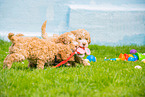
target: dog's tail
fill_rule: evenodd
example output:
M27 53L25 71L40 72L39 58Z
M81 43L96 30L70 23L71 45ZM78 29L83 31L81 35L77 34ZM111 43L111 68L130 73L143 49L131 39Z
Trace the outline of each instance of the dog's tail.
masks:
M15 40L16 42L16 38L15 38L16 35L16 37L25 36L23 34L19 34L15 35L15 37L14 35L14 33L10 33L8 34L8 38L13 44Z
M8 35L8 39L11 40L12 40L12 38L14 35L14 33L9 33Z
M41 33L42 31L41 35L43 39L48 39L48 36L46 32L46 27L47 19L43 24L41 28Z

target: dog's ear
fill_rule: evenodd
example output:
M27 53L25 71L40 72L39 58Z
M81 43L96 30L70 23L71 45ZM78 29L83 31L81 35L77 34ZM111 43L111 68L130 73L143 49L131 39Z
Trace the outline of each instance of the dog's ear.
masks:
M88 44L92 43L91 42L91 38L89 36L89 38L88 41L89 39Z

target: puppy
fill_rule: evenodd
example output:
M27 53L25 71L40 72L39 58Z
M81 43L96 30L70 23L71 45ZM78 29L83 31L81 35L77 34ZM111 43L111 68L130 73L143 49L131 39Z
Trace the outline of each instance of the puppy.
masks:
M86 51L86 50L88 47L88 46L91 42L91 38L89 32L88 32L84 29L77 29L79 30L71 31L72 34L73 32L74 36L75 34L76 40L78 43L80 48L81 48ZM83 63L86 67L86 65L90 65L90 63L86 61L86 60L82 58L84 55L82 56L81 54L81 56L77 53L75 58L75 62L76 61L79 63ZM85 54L85 53L84 52L84 54Z
M65 60L71 55L72 51L69 46L64 45L60 44L55 44L54 42L50 42L43 40L45 39L40 39L36 37L21 37L23 36L22 34L14 35L13 33L9 33L8 38L11 40L12 44L9 49L9 53L5 59L4 60L3 68L7 67L10 68L11 68L13 62L20 62L26 59L31 63L33 64L37 64L37 68L42 69L44 68L44 64L46 63L50 63L50 64L54 62L55 58L55 56L59 56L60 57L59 59L60 61ZM72 62L74 61L74 57L73 57L68 61Z

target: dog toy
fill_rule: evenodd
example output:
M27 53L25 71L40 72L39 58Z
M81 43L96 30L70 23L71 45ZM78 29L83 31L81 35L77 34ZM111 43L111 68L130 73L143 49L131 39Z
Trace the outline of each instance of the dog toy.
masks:
M134 54L138 52L134 49L132 49L131 51L130 49L130 54Z
M134 61L137 61L138 59L137 55L133 55L134 59Z
M84 54L90 55L91 53L90 49L88 48L78 48L77 51L77 55L78 53L79 57L84 57L86 55Z
M119 56L120 59L124 61L137 61L138 59L138 57L137 56L133 54L134 55L130 54L122 54L122 52Z
M106 59L105 57L104 61L120 61L118 60L127 61L135 61L139 60L143 62L145 61L145 57L145 53L141 53L129 54L122 54L122 52L119 56L119 58L114 58ZM144 61L142 61L143 59Z
M121 60L125 60L125 55L121 53L119 56L119 57Z
M122 59L118 58L114 58L106 59L106 56L104 60L105 61L120 61Z
M138 60L143 61L141 60L145 59L145 53L135 53L135 54L138 58Z
M133 68L137 69L142 69L142 67L138 65Z
M92 55L89 55L89 57L88 55L86 59L90 60L89 61L89 62L94 61L92 62L96 62L96 57Z
M129 61L135 61L133 57L129 57L128 60Z
M106 56L104 60L105 61L117 61L121 60L126 61L135 61L139 60L145 63L145 53L138 53L135 49L131 49L133 50L130 50L130 54L122 54L122 52L119 56L119 58L114 58L106 59Z
M135 55L129 54L122 54L122 52L119 56L119 58L116 58L104 59L106 61L110 60L108 61L121 61L119 60L126 61L137 61L138 59L139 58Z
M85 54L86 53L88 55L92 54L91 53L90 49L88 48L78 48L77 51L78 54Z

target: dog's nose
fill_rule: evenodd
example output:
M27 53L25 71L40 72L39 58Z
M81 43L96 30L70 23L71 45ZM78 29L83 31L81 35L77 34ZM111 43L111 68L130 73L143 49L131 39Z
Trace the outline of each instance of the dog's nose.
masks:
M87 45L85 44L87 43L83 43L83 46Z

